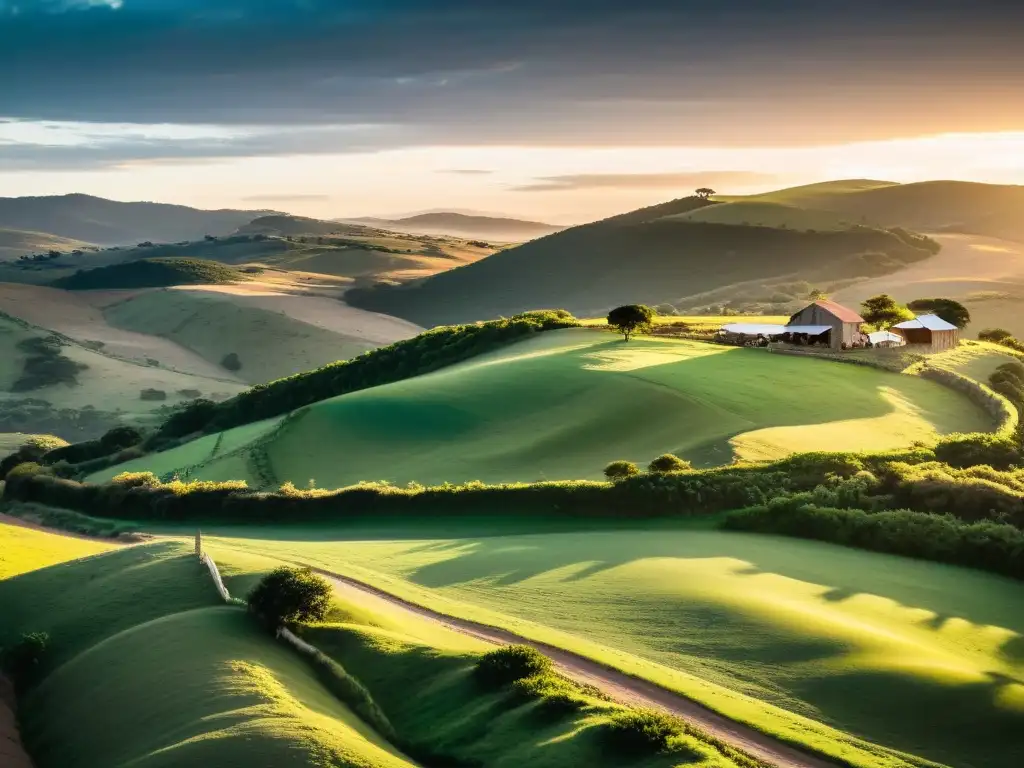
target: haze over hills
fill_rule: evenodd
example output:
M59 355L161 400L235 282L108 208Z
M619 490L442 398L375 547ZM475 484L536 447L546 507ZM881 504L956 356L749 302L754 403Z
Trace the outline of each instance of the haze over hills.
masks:
M539 238L562 230L566 227L532 221L510 218L468 214L448 211L435 211L394 219L367 217L338 220L364 224L392 231L448 235L470 238L478 238L517 242Z
M125 245L143 241L170 242L201 239L208 234L217 235L230 233L254 219L270 212L257 210L202 210L180 205L145 202L122 202L81 194L70 194L60 196L0 198L0 228L29 230L102 245Z

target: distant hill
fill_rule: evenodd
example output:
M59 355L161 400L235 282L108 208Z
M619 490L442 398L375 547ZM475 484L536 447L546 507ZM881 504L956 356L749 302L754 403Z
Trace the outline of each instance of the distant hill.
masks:
M46 253L52 250L67 252L94 247L92 243L56 236L48 233L24 230L0 228L0 260L18 259L22 256Z
M466 238L475 238L516 242L535 239L563 230L565 227L525 220L447 212L433 212L397 219L362 218L346 220L393 231L427 234L447 235Z
M69 290L97 290L162 287L185 285L230 283L245 279L243 274L220 263L195 259L163 259L156 258L141 260L81 271L53 282L53 287Z
M779 203L837 213L852 221L885 227L897 226L927 232L945 232L978 235L1013 240L1024 240L1024 186L998 185L958 181L932 181L904 184L884 182L844 181L795 188L744 198L725 198L730 201L742 200Z
M104 245L124 245L147 241L166 242L202 239L207 234L217 235L229 233L268 211L220 210L201 210L184 206L146 202L121 202L80 194L69 194L64 196L0 198L0 228L37 231L60 237Z
M256 218L239 227L237 231L238 235L253 234L261 234L285 237L307 235L321 236L363 233L367 232L367 227L305 217L280 214L274 214Z
M634 211L599 222L573 228L499 253L409 286L378 286L350 291L345 298L355 306L396 315L424 325L464 322L541 307L563 307L579 315L598 314L617 304L636 302L655 304L690 297L748 281L795 280L818 283L884 274L930 257L938 246L911 233L860 226L839 230L810 231L698 221L685 216L709 212L717 203L690 197Z

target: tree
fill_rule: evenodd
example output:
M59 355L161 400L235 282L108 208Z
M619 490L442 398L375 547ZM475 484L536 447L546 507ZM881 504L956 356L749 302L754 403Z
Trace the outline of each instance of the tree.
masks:
M605 467L604 471L605 477L612 481L625 479L639 474L640 471L638 466L632 462L622 460L612 462Z
M684 460L672 454L663 454L652 461L647 470L652 473L668 473L688 470L692 468L690 462Z
M645 305L624 305L612 310L607 317L608 325L614 328L625 337L625 341L629 341L632 334L649 330L652 321L656 313L652 308Z
M703 200L707 200L711 196L717 194L715 190L707 187L703 187L695 190L695 195Z
M1001 328L987 328L978 333L979 340L997 343L1003 343L1008 339L1013 338L1013 334L1008 330Z
M908 310L900 306L889 294L881 294L865 300L861 305L862 309L861 314L866 322L880 328L888 328L907 319L911 319L911 314Z
M237 353L233 352L227 354L222 358L221 365L228 370L234 372L241 370L242 364Z
M268 573L248 595L248 609L264 621L269 627L275 628L288 623L322 621L327 615L332 593L331 585L326 580L309 570L282 566Z
M943 298L932 298L915 300L908 303L908 308L919 314L934 314L962 330L970 323L971 317L967 308L955 300Z

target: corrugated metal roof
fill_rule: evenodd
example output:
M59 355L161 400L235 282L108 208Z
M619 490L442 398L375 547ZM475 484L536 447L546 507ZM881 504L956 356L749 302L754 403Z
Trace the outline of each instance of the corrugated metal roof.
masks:
M786 332L795 333L800 333L812 335L818 335L832 330L832 326L824 325L787 325L785 329Z
M903 329L926 329L934 331L944 331L957 330L956 326L933 314L918 317L893 326L894 328Z
M813 304L827 311L844 323L861 323L865 321L857 312L833 301L823 299L813 302Z
M881 331L868 334L868 337L872 344L888 342L902 343L905 340L900 335L885 331Z

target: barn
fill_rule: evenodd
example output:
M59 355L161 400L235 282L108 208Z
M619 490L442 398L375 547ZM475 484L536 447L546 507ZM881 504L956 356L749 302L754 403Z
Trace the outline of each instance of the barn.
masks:
M935 315L924 315L911 320L895 325L891 330L904 338L907 345L926 346L933 352L937 352L957 347L959 343L959 329L954 325Z
M865 322L858 313L833 301L819 299L791 317L787 328L816 326L821 327L828 326L831 330L829 334L829 345L834 349L849 348L856 342L865 341L859 327Z

